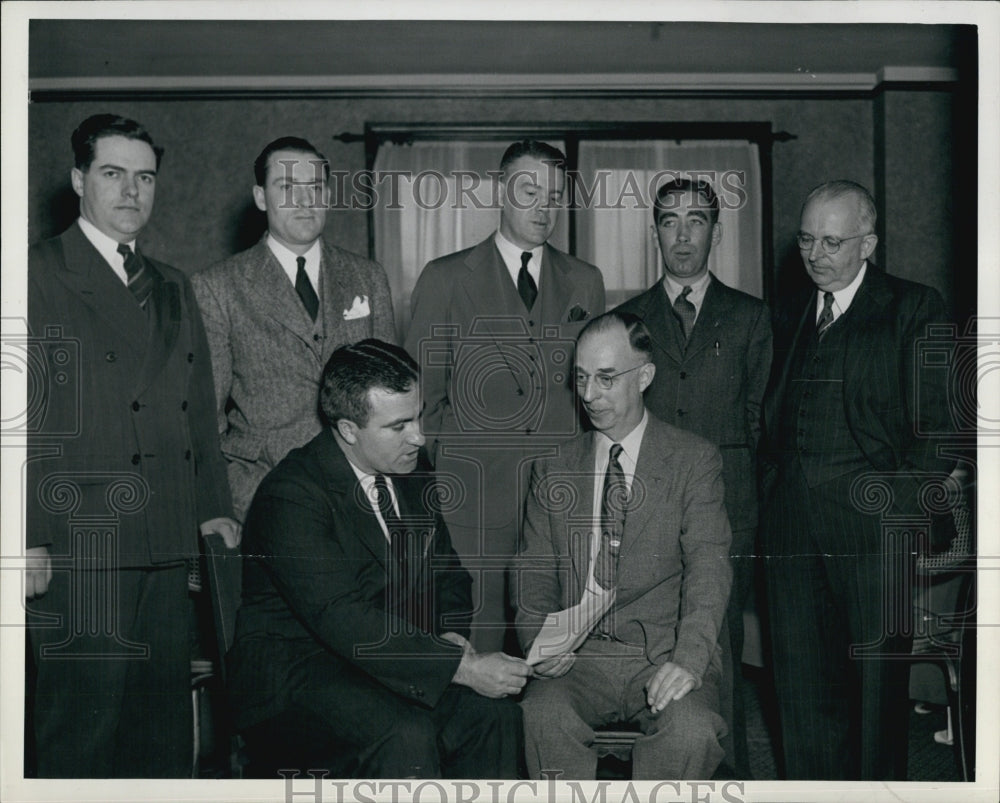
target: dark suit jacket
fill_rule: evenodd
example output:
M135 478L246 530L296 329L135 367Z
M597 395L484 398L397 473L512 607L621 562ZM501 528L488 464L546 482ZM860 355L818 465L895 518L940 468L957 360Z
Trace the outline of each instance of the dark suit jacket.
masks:
M570 381L574 342L585 321L605 311L603 278L597 268L545 244L538 294L532 313L527 313L492 236L476 246L429 262L420 275L411 299L412 321L404 345L421 366L425 411L422 425L428 439L427 448L439 473L454 474L464 483L465 502L450 514L472 527L483 524L515 530L519 522L523 496L516 483L520 464L541 450L545 437L560 439L577 432L577 415ZM486 445L491 449L477 464L464 459L444 460L446 450L458 454Z
M34 245L29 252L28 316L32 335L40 340L37 353L44 365L34 433L28 443L36 456L52 445L57 455L30 460L28 468L27 509L27 546L48 545L55 556L70 551L68 517L117 514L119 566L146 566L179 560L197 554L198 523L231 513L230 496L214 422L211 364L200 316L189 282L182 272L144 256L155 280L148 306L156 327L151 329L146 314L76 224L57 237Z
M427 472L392 477L406 523L414 522L425 543L420 578L426 596L434 599L434 633L406 631L400 619L388 611L387 541L349 463L329 429L324 429L306 445L291 452L262 482L249 511L243 536L244 568L242 605L238 611L234 644L228 656L231 692L238 711L238 727L247 727L279 714L287 707L288 675L298 661L325 650L346 672L358 669L409 701L433 707L451 681L461 659L461 649L435 636L451 630L467 637L471 606L471 578L460 565L440 516L426 508L432 478ZM329 680L336 687L336 673Z
M212 356L219 428L237 514L242 520L260 481L291 449L303 445L321 430L317 409L320 376L325 363L336 348L371 336L396 343L392 304L386 276L380 265L324 242L320 268L320 295L326 337L314 339L314 326L294 288L268 246L266 233L256 245L191 277L202 313ZM344 313L358 296L367 296L370 315L345 320Z
M948 330L943 300L933 288L891 276L871 263L850 308L851 318L844 353L844 415L854 439L874 469L893 473L893 513L920 514L918 498L922 472L950 473L955 459L936 455L939 437L952 431L947 382L949 372L942 366L921 363L921 349L946 352L954 337ZM774 441L794 354L802 337L807 337L816 314L816 291L776 316L776 372L764 406L765 425L768 441L768 487L778 459Z
M726 611L732 574L729 556L731 533L723 502L722 461L718 449L706 440L662 422L650 414L640 451L626 517L619 561L617 596L613 607L616 636L627 643L643 645L650 663L676 662L701 679L717 651L718 633ZM526 653L548 613L575 605L581 600L590 562L590 532L593 525L595 434L589 431L566 445L558 456L535 462L525 521L525 542L516 585L518 638Z
M761 409L770 371L772 352L771 326L767 307L762 301L725 285L712 275L686 351L683 346L681 329L672 311L662 281L618 307L643 319L653 339L656 375L644 398L647 408L663 421L698 434L720 447L722 455L727 513L734 530L753 529L757 524L756 452L761 430Z

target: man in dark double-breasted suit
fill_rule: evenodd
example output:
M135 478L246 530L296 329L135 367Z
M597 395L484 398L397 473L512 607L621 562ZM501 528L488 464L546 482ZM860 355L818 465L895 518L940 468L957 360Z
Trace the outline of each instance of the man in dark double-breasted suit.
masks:
M186 560L198 554L198 530L220 532L231 547L239 542L214 423L210 357L193 291L184 274L139 252L135 243L152 210L160 153L143 127L131 120L104 113L86 119L72 135L75 160L71 184L80 198L80 219L61 235L29 250L28 319L42 371L37 423L29 436L27 519L29 626L37 673L34 718L38 774L43 777L185 777L191 772L190 624Z
M722 455L726 506L732 530L733 584L726 615L729 634L723 708L731 732L725 743L733 770L740 778L751 778L743 706L741 660L743 645L743 610L752 581L754 548L758 517L757 449L761 428L761 408L770 370L772 351L770 316L763 301L725 285L707 269L710 250L722 238L718 198L709 183L680 177L659 187L654 208L654 222L664 267L664 279L618 308L639 315L651 334L656 377L644 396L647 408L661 420L704 437L719 447Z
M569 381L573 342L586 320L605 311L604 281L598 268L557 250L547 242L554 228L566 184L564 154L543 142L525 141L512 144L501 159L502 208L498 232L476 246L429 262L421 273L411 298L412 320L404 346L421 365L428 451L442 485L449 488L450 500L444 512L459 555L472 574L476 609L471 640L479 649L494 650L504 647L509 615L505 573L516 550L531 459L554 450L578 430L578 417Z
M467 641L471 612L470 577L457 558L435 502L432 473L416 470L423 438L418 427L421 408L417 366L403 349L373 338L335 350L322 373L320 402L325 426L310 442L292 452L267 476L256 493L246 521L243 597L228 661L237 725L260 753L267 749L275 720L291 721L298 738L311 745L330 745L328 756L350 754L357 777L402 778L515 778L521 750L521 721L518 706L504 697L518 694L530 671L522 660L499 653L477 653Z
M919 358L922 341L940 354L945 312L941 297L931 288L891 276L867 260L877 244L875 204L867 190L851 181L833 181L813 189L802 209L798 242L805 268L816 289L788 314L778 316L781 347L775 385L765 404L766 453L765 486L771 489L762 520L773 660L787 774L790 779L906 780L907 662L893 659L910 654L913 628L908 627L915 554L928 546L923 530L946 546L955 531L947 511L934 508L943 493L922 494L928 482L945 490L955 460L939 455L935 438L951 430L945 371ZM893 518L899 526L883 527Z

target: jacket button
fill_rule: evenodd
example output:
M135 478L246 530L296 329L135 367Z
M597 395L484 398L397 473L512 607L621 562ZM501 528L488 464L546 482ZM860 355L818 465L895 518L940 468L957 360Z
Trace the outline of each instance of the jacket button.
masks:
M181 404L181 409L182 411L186 411L188 407L188 403L185 399Z
M187 360L189 363L193 363L194 359L194 354L190 352L187 355Z
M132 455L131 459L131 463L134 465L138 465L140 462L140 455L137 453Z
M106 353L105 358L107 362L112 363L116 361L117 357L116 353L114 351L110 351Z
M687 376L686 372L682 371L681 371L679 375L680 379L682 379L682 380L687 378Z
M685 411L681 409L677 409L676 413L678 417L682 417L685 413Z
M138 412L140 409L140 405L138 401L133 401L131 408L133 411Z
M185 451L184 458L186 460L190 460L191 458L191 450L189 449Z
M320 340L320 336L318 334L314 334L313 337L314 342L318 342Z

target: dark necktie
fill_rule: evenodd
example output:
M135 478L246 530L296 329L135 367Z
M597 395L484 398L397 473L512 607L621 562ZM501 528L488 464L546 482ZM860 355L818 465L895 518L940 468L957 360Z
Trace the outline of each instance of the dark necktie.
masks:
M537 286L528 269L528 264L532 255L530 251L526 251L521 253L521 267L518 274L517 283L518 292L528 311L531 311L537 296Z
M685 343L689 340L696 318L696 309L693 303L688 300L688 296L691 292L691 286L684 286L680 294L676 297L673 307L674 313L681 327Z
M605 476L601 504L601 546L594 568L594 580L605 590L613 588L617 581L617 563L625 521L625 511L628 499L628 491L623 470L618 459L623 447L615 442L610 448L609 460Z
M296 260L297 264L297 269L295 283L295 289L311 319L315 321L318 313L319 305L318 297L308 276L305 270L306 261L304 256L298 256Z
M832 307L834 300L834 296L832 292L826 291L823 295L823 307L817 323L817 332L819 337L822 337L834 320Z
M143 259L127 245L120 243L116 250L123 258L123 263L128 282L128 288L140 306L144 308L152 290L154 281L150 271L146 269Z

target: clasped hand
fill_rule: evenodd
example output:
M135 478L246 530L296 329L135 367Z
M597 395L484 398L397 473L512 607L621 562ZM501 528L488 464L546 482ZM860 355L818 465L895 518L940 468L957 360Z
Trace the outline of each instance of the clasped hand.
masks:
M513 657L502 652L477 653L467 641L457 636L448 639L463 646L463 655L459 666L453 679L454 683L467 686L481 695L491 698L500 698L520 693L532 671L523 659ZM446 638L455 634L445 634Z

